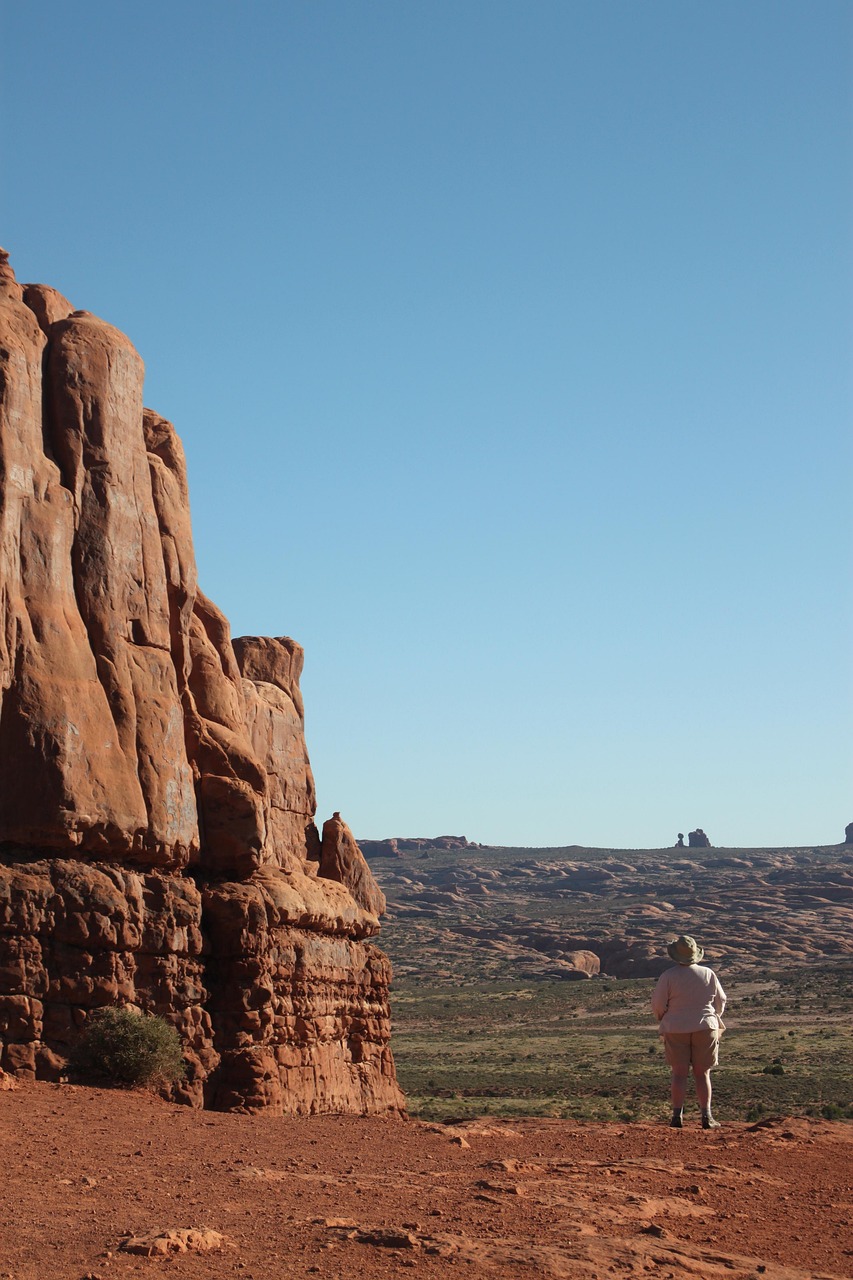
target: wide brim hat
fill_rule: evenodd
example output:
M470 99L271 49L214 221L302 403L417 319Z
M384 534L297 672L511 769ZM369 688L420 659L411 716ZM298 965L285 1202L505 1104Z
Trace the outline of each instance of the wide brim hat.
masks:
M698 945L693 937L682 935L667 945L667 949L669 956L681 965L689 965L698 963L704 958L704 949Z

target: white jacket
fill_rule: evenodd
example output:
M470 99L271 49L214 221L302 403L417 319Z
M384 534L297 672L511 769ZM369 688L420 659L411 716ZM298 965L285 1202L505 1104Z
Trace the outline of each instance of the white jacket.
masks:
M726 995L715 973L703 965L681 965L677 964L661 974L652 996L652 1009L659 1022L659 1034L692 1032L707 1028L721 1031L725 1029L721 1016L726 1006Z

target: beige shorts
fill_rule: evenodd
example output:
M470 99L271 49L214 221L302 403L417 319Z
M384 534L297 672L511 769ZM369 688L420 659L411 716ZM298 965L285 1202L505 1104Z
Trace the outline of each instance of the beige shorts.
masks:
M715 1028L705 1028L698 1031L683 1033L665 1033L663 1037L665 1054L668 1063L675 1069L686 1075L692 1065L694 1073L703 1073L718 1065L718 1055L720 1032Z

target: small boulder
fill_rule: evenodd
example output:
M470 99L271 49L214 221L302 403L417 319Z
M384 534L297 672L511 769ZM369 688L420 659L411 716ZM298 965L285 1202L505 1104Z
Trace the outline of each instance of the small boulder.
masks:
M565 953L564 959L574 966L575 970L589 977L599 975L601 967L599 957L594 953L588 950L576 950Z
M183 1253L207 1253L220 1251L226 1243L226 1238L219 1232L205 1228L174 1228L170 1229L155 1229L138 1236L132 1236L122 1242L120 1247L122 1251L147 1257L164 1258Z

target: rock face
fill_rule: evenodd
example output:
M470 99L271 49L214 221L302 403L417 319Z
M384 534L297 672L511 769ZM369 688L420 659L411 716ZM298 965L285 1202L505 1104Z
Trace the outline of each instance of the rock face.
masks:
M403 1108L389 1045L389 965L373 943L385 902L352 836L337 814L319 838L299 683L303 650L289 638L231 638L227 620L198 588L183 449L171 423L142 407L143 364L127 337L44 286L20 286L0 250L0 1073L59 1078L67 1050L93 1010L117 1002L164 1015L183 1037L188 1074L177 1095L193 1105L297 1113L325 1111L392 1112Z
M319 873L323 877L337 881L345 885L359 904L367 910L378 916L385 912L386 904L384 895L379 888L357 843L337 811L323 826Z
M696 829L688 834L688 846L692 848L708 848L712 846L709 838L701 828Z

